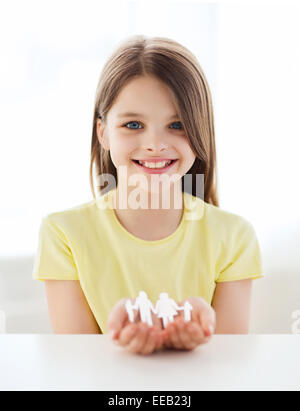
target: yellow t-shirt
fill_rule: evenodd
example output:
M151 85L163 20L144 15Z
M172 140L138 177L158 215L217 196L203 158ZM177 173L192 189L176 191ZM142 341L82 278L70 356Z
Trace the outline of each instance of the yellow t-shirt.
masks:
M177 302L192 296L200 296L211 304L215 288L217 282L232 281L250 278L256 279L263 276L260 248L253 226L244 218L207 203L189 193L183 192L184 208L182 218L178 227L171 235L160 240L150 241L139 238L128 232L118 219L112 206L115 188L87 203L62 211L50 213L43 218L40 228L38 249L34 263L33 278L40 280L50 279L57 280L79 280L88 303L103 333L107 333L107 320L112 307L122 298L137 298L139 291L145 291L154 305L162 292L166 292Z

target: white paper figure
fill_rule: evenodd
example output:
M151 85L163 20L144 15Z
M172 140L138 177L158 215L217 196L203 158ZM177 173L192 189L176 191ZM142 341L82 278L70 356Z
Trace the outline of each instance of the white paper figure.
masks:
M132 307L132 309L134 309L139 310L140 314L141 321L148 324L149 326L153 326L152 317L151 311L156 314L156 311L152 303L148 298L146 292L140 290L139 295L136 299L135 303ZM126 307L129 317L129 319L132 318L131 311L128 303L128 307L127 309L127 304L126 302Z
M134 307L129 299L126 302L126 308L130 322L134 322Z
M183 307L179 307L173 299L169 298L168 293L164 292L160 293L160 297L156 305L156 311L158 315L158 318L162 318L163 323L163 327L166 328L169 322L174 322L174 316L178 314L176 310L180 310L185 308Z
M185 301L184 306L183 304L184 316L184 320L185 322L189 322L191 319L191 312L193 308L189 301Z
M163 327L166 328L169 322L174 322L174 317L179 313L176 311L184 311L184 321L188 323L191 319L191 312L193 308L189 301L185 301L184 306L178 306L174 300L170 298L166 292L160 293L160 297L156 304L156 307L154 308L151 301L148 298L146 292L140 291L138 296L135 301L134 306L128 298L125 305L128 315L130 322L134 322L134 310L139 310L140 314L141 321L148 323L149 327L153 325L151 311L159 317L157 318L162 318L163 323Z

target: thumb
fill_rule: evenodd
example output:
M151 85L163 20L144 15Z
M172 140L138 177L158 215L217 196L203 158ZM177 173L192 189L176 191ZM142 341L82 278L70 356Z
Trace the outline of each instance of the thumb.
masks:
M128 320L128 316L127 311L125 307L126 302L128 299L126 298L122 298L124 299L119 300L116 304L111 311L109 315L107 324L108 328L108 333L110 337L114 340L116 340L119 336L120 331ZM129 300L133 303L134 302L134 298Z
M204 332L207 337L212 335L214 332L216 324L216 317L214 309L208 304L206 303L204 304L203 304L201 309L199 313L199 317L202 328Z

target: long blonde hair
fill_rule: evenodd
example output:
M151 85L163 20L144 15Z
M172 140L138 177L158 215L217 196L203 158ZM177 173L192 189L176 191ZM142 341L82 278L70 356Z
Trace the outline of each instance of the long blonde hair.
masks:
M196 57L187 49L176 41L162 37L155 37L149 38L143 35L134 35L121 43L105 64L101 73L97 88L95 100L91 148L90 177L90 183L94 199L93 167L94 163L97 176L108 174L113 175L117 183L117 171L110 157L109 151L104 149L99 142L97 135L97 118L105 123L107 113L112 106L120 91L131 79L141 76L152 75L164 82L174 95L179 115L192 149L197 157L187 173L192 175L192 189L190 194L196 196L196 188L195 183L197 174L204 174L204 201L218 207L216 157L214 124L212 100L209 86L202 69ZM98 194L102 194L106 190L98 186ZM182 180L182 191L185 189Z

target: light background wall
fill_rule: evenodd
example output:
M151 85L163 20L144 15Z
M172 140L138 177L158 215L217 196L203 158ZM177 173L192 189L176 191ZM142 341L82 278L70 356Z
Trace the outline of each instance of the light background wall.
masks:
M0 66L0 83L1 87L0 108L3 116L0 124L1 142L1 157L0 168L2 187L0 210L1 244L0 256L34 254L37 244L37 232L41 219L45 214L91 200L92 194L89 184L89 163L94 99L100 72L107 58L122 39L133 34L159 35L177 39L195 52L201 61L213 88L216 75L216 6L185 2L111 1L52 1L40 2L31 0L27 2L13 1L2 7L0 26L2 42L2 60L5 64Z
M265 278L255 282L252 310L252 330L258 332L291 332L294 320L291 315L300 308L300 259L299 255L300 235L300 195L298 180L300 173L300 164L298 160L300 145L299 105L300 83L299 77L300 67L300 51L299 47L300 27L298 23L300 15L300 3L295 1L254 1L248 2L222 2L219 8L219 15L217 51L217 143L220 187L220 196L223 208L244 216L254 225L262 250Z
M186 46L197 56L210 85L215 111L219 196L221 208L243 216L254 225L261 246L266 278L255 283L252 313L254 319L252 329L256 332L291 332L291 313L300 308L300 262L298 250L300 236L299 199L298 178L300 170L298 159L300 130L298 115L300 56L298 41L300 35L299 20L300 8L296 1L275 2L265 1L230 1L208 2L183 0L95 1L12 1L0 4L0 108L1 112L0 133L0 164L1 186L0 221L0 305L11 317L12 330L35 330L33 323L42 324L43 319L29 320L31 313L46 310L41 284L31 285L31 263L37 248L38 230L42 217L51 212L64 209L93 199L89 184L89 162L93 107L97 83L103 64L121 40L133 34L170 37ZM27 316L21 328L18 316L20 312Z

